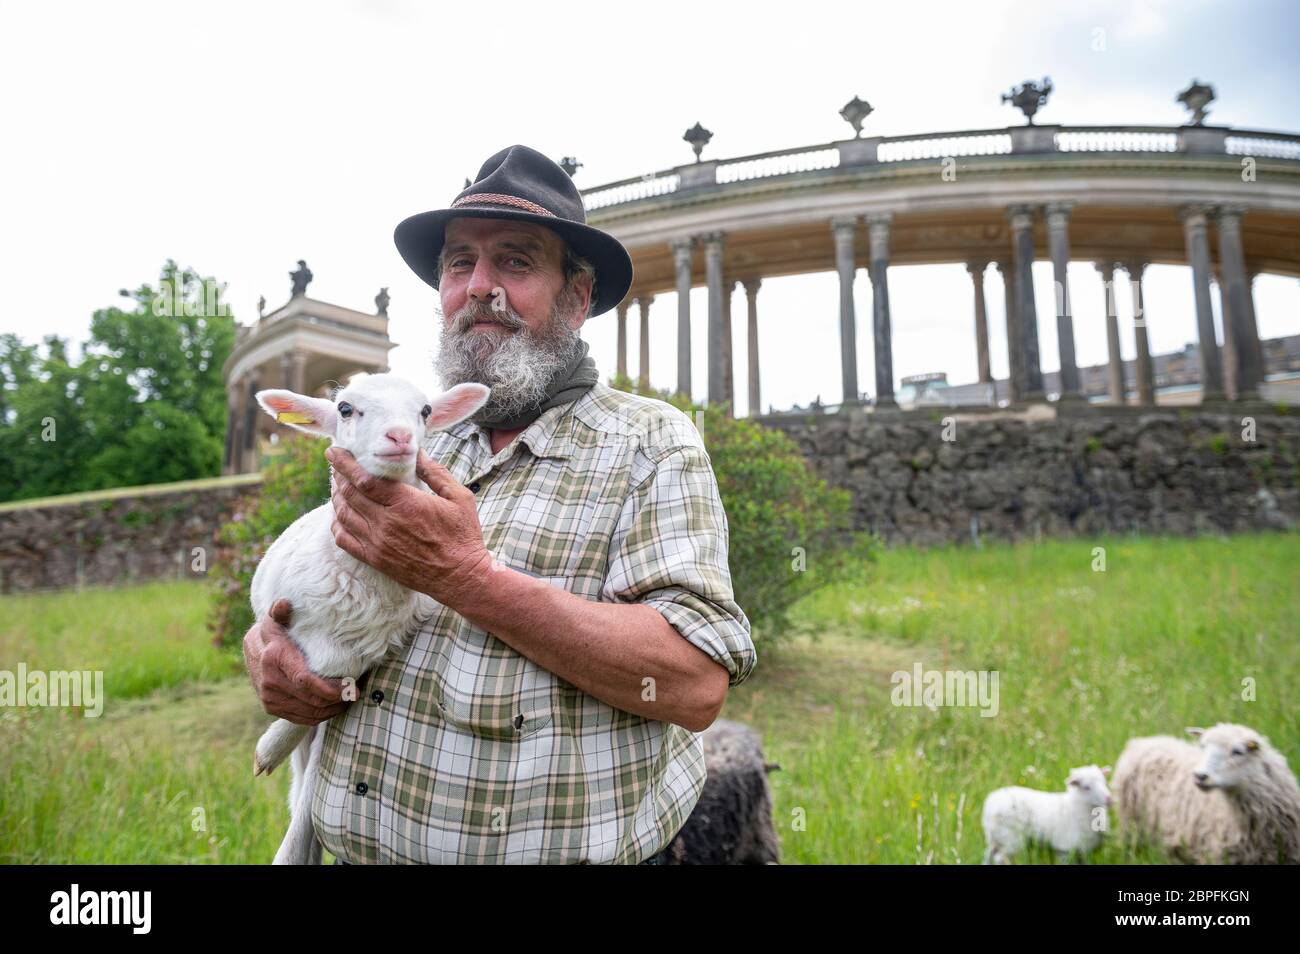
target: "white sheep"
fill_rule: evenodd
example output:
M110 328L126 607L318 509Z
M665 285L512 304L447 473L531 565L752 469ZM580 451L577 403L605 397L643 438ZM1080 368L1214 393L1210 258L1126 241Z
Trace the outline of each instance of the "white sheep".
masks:
M984 863L1007 863L1031 842L1049 844L1064 861L1074 852L1085 854L1099 846L1106 828L1106 808L1111 802L1105 779L1111 767L1089 766L1071 769L1064 792L1046 792L1018 786L1000 788L990 793L984 803L982 819L987 845Z
M1114 779L1119 823L1126 836L1147 835L1179 861L1198 863L1260 864L1300 862L1300 790L1284 756L1256 731L1238 724L1220 723L1209 729L1191 728L1185 730L1199 741L1198 746L1167 735L1130 739L1118 760Z
M327 502L296 520L269 548L256 569L251 586L251 603L256 618L265 617L276 600L287 599L293 607L289 633L313 671L322 676L358 679L391 650L398 647L432 608L432 599L404 587L343 551L333 542L333 503ZM366 472L433 492L416 476L417 440L467 418L486 402L490 390L481 384L461 384L430 402L419 388L392 374L358 375L330 401L283 390L261 390L255 397L268 414L300 431L332 439L333 445L350 451ZM274 864L319 863L321 849L311 824L311 803L324 731L277 719L258 741L254 758L254 774L269 773L293 752L290 798L291 822Z

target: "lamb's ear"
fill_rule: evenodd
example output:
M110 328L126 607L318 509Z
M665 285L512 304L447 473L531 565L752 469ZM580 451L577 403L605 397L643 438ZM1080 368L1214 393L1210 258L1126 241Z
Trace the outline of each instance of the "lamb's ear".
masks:
M284 389L271 389L257 392L256 399L263 409L279 422L303 432L322 437L334 437L337 428L338 414L336 407L331 401L306 396Z
M1107 765L1100 768L1100 770L1103 776L1109 776L1112 770L1112 766Z
M433 400L430 405L432 410L426 422L426 433L443 430L469 417L485 404L490 394L490 389L482 384L474 383L464 383L451 388Z
M1205 731L1205 728L1195 727L1187 727L1185 730L1188 735L1199 739Z
M1249 739L1246 743L1247 750L1254 752L1260 748L1260 743L1254 739Z
M1076 787L1080 785L1080 780L1073 776L1067 777L1067 785Z

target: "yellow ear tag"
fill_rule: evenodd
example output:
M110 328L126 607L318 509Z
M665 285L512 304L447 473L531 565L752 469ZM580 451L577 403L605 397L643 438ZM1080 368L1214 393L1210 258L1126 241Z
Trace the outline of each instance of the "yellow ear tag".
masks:
M309 424L314 423L314 418L309 415L298 412L286 411L277 413L277 422L287 424Z

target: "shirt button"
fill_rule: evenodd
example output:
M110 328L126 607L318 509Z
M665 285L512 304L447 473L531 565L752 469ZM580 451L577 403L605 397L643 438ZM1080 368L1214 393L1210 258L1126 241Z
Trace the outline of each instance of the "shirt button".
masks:
M479 481L475 481L468 485L468 489L469 489L474 493L478 493L480 489L481 485Z
M363 782L358 782L355 789L356 793L363 796L368 792L368 787L367 783Z
M371 693L371 701L377 705L383 702L384 694L381 690L377 689Z

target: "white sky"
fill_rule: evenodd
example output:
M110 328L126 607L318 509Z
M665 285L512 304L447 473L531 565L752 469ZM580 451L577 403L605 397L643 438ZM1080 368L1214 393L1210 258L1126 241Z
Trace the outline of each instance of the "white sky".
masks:
M379 286L391 287L392 369L431 386L436 293L407 270L391 243L392 227L410 213L446 206L489 155L516 141L585 163L576 180L581 188L690 161L682 132L698 119L716 134L705 155L721 158L845 137L838 108L856 93L876 106L866 129L882 135L1004 126L1021 120L998 96L1027 77L1051 76L1056 89L1040 118L1068 124L1181 123L1185 114L1173 98L1194 76L1217 87L1210 121L1244 128L1300 130L1299 12L1288 3L1164 3L1024 4L656 3L471 4L383 2L64 3L0 1L0 332L85 338L92 311L118 302L117 289L154 281L166 257L228 283L227 299L240 321L254 321L259 294L274 308L288 298L288 271L304 257L316 276L310 296L369 311ZM836 279L828 273L765 281L759 298L763 401L781 407L840 396ZM895 376L943 369L954 384L976 377L969 279L959 265L891 269ZM1168 352L1195 338L1190 274L1183 268L1152 267L1146 281L1152 348ZM1088 262L1070 267L1079 363L1101 363L1106 356L1100 281ZM1300 282L1263 275L1255 287L1260 330L1265 337L1300 332ZM675 385L676 305L672 294L658 297L652 310L651 380L658 387ZM874 394L868 279L858 272L859 386ZM1049 263L1036 265L1044 371L1057 367ZM990 270L987 288L994 373L1007 371L1000 278ZM614 372L613 311L583 327L603 377ZM738 413L746 410L744 294L732 300ZM705 292L692 297L696 397L705 392ZM1124 355L1134 353L1126 299L1120 298ZM637 369L635 310L631 313L629 367Z

